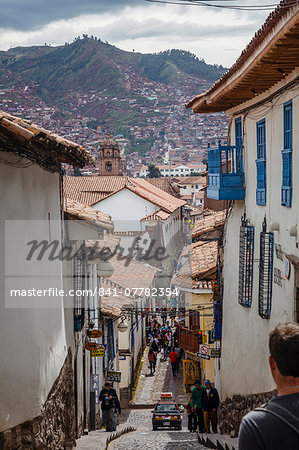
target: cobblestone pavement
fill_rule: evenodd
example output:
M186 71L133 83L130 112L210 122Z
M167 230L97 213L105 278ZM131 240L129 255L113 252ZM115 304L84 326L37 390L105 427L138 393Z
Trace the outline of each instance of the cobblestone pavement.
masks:
M149 409L141 409L139 410L133 410L130 412L126 422L127 426L131 426L137 429L136 431L125 434L110 444L108 449L115 450L124 450L133 449L137 450L144 449L161 450L192 449L203 450L206 448L198 443L196 433L190 433L187 428L186 423L184 423L182 431L164 429L152 430L152 415Z
M165 380L169 372L170 364L169 360L165 361L162 354L160 353L157 354L157 362L155 374L152 377L150 374L150 370L148 367L148 347L144 353L141 363L142 365L138 382L134 397L131 403L134 404L153 404L157 402L160 398L160 393L164 390Z

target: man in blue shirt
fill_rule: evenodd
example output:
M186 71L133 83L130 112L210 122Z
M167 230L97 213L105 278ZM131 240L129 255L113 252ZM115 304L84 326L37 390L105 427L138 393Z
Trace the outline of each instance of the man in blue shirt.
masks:
M248 413L242 420L239 435L239 450L299 450L299 323L286 323L280 324L270 333L269 344L270 353L269 360L270 369L277 388L277 395L266 405Z

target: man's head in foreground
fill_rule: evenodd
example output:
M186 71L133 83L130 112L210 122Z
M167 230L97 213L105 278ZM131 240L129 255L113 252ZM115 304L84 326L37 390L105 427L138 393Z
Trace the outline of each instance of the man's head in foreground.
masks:
M196 380L194 383L195 387L199 390L200 390L202 385L201 384L200 380Z
M299 323L281 323L270 333L269 342L269 351L270 349L269 363L273 378L277 386L278 394L292 393L292 388L298 387L299 383Z

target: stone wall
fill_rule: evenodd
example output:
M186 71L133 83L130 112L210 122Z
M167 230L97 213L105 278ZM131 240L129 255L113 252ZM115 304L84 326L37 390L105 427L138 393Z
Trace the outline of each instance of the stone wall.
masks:
M63 366L63 367L48 396L40 416L36 417L13 428L0 433L0 448L4 450L34 449L38 450L48 448L46 449L65 450L70 449L76 445L75 438L75 415L73 381L72 358L70 350Z
M259 406L269 401L276 393L276 391L269 392L256 394L244 395L234 395L232 398L228 397L220 404L219 421L219 426L221 434L226 434L237 438L242 417L249 412Z

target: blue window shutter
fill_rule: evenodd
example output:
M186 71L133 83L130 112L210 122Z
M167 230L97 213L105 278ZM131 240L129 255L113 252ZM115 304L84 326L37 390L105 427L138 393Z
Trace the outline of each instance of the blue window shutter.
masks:
M284 148L282 151L282 176L281 199L281 204L284 206L291 207L292 203L292 100L284 104Z
M265 122L265 118L257 123L257 157L256 161L257 175L256 202L257 205L266 205L266 137Z

